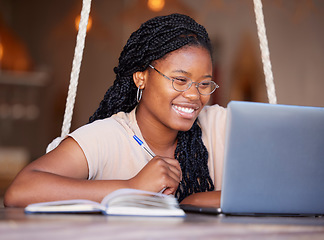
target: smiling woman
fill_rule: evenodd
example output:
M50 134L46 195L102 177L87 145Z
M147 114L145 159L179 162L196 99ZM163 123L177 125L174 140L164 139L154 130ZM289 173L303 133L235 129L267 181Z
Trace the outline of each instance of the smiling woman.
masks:
M167 55L162 59L153 61L148 74L142 78L135 78L135 83L138 87L140 85L144 87L142 101L138 106L137 113L137 118L138 124L144 116L145 120L150 117L150 113L154 113L151 122L156 121L155 126L162 124L166 129L161 126L161 133L167 131L176 133L179 131L188 131L192 126L197 118L199 113L209 100L211 91L204 95L200 94L198 86L203 82L211 82L212 68L212 63L210 53L204 48L200 46L191 46L178 49ZM140 114L144 108L148 108L147 114ZM197 80L193 86L191 78ZM158 69L162 70L166 75L161 73ZM181 81L181 84L174 84ZM154 99L154 106L152 103ZM155 70L152 70L152 66ZM167 75L171 77L165 77Z
M5 195L5 206L25 206L30 203L37 202L80 198L101 201L104 196L119 188L133 188L175 195L181 203L198 203L202 205L218 205L221 182L226 110L218 105L206 106L210 96L218 87L212 80L211 44L205 28L189 17L181 14L172 14L151 19L144 23L130 37L121 53L118 66L114 68L116 78L113 85L107 91L97 110L90 118L90 122L72 133L55 149L28 165L16 178ZM140 147L133 138L134 134L144 141ZM153 153L151 157L142 147Z

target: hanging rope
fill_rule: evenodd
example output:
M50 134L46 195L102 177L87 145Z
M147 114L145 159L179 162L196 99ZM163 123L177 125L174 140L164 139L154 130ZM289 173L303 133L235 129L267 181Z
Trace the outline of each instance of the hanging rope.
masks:
M76 44L72 66L72 69L70 77L70 82L67 99L66 101L66 105L63 123L61 132L61 136L53 140L47 147L46 152L50 151L57 147L62 140L66 137L70 130L75 100L77 89L78 81L80 70L85 42L86 33L87 27L91 6L91 0L83 0L83 2L80 19L79 28L77 36Z
M253 0L254 4L254 9L256 18L256 22L258 31L258 35L260 43L260 47L262 59L263 67L265 78L269 103L274 104L278 103L277 102L276 94L275 92L275 88L271 66L269 49L268 47L268 43L267 39L263 13L262 8L262 4L261 0Z

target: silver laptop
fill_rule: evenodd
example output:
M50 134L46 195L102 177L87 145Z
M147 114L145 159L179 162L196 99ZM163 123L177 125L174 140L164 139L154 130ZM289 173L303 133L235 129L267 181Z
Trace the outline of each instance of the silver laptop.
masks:
M316 107L303 107L299 106L231 101L228 106L227 131L226 138L222 193L221 198L221 211L226 214L243 215L324 215L324 108Z

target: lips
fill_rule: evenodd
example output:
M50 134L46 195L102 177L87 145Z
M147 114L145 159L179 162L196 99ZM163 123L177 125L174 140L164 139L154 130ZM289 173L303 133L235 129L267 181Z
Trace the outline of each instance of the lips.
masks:
M191 118L195 117L195 111L199 109L199 107L198 106L194 107L190 107L177 105L172 105L173 109L183 117L186 118Z
M195 109L186 107L176 106L178 105L173 105L173 107L179 111L186 113L190 113L194 112Z

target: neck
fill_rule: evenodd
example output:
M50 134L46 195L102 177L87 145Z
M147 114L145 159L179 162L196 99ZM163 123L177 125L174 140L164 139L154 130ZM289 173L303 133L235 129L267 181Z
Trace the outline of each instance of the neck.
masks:
M161 156L174 158L174 154L177 143L177 137L178 131L168 128L162 124L153 121L145 117L141 117L145 115L137 113L136 112L136 117L137 123L141 131L143 137L145 141L153 152L157 155Z

